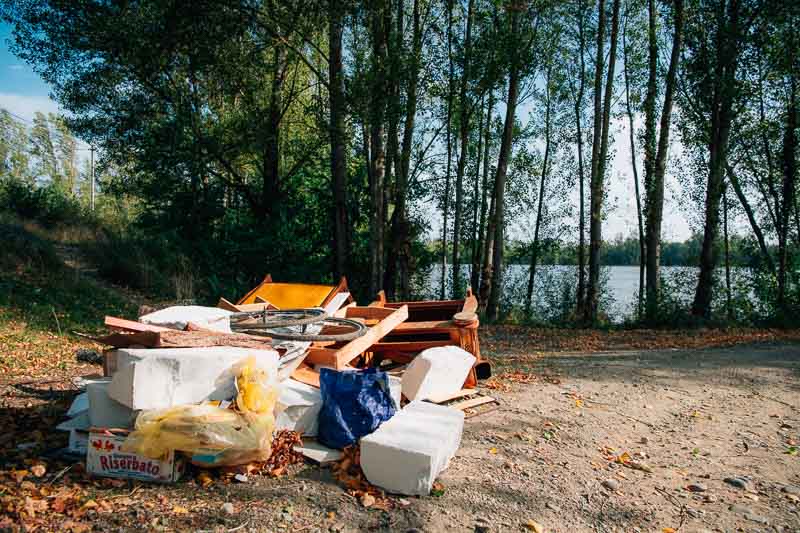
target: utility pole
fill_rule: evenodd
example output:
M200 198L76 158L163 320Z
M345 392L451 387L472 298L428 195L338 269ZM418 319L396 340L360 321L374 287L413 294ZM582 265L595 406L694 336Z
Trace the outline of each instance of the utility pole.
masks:
M94 149L93 145L90 145L90 177L91 181L90 204L90 210L94 212L95 204L95 184L94 161Z

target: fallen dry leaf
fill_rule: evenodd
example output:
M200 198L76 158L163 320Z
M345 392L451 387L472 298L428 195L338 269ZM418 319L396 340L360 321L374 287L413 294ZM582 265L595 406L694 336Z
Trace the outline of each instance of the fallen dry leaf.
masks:
M375 497L367 493L368 494L364 494L361 498L361 504L366 508L373 506L376 502L376 501Z
M188 514L189 510L186 508L181 506L175 505L172 509L173 514Z
M38 478L40 478L45 475L46 471L46 469L45 465L41 464L37 464L31 467L31 472Z
M544 533L544 530L545 531L543 526L537 522L531 519L529 519L524 525L528 530L533 531L536 533Z

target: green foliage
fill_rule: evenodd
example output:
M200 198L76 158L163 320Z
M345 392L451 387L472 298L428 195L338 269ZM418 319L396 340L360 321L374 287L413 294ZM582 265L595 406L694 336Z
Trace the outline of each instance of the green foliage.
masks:
M102 316L106 314L129 316L135 313L137 306L117 291L109 289L67 267L57 253L52 242L38 235L8 215L1 215L0 220L0 242L4 242L0 254L0 306L13 318L24 320L30 328L53 331L59 328L64 332L76 330L94 332L102 329Z
M14 178L0 179L0 211L11 212L22 218L36 220L46 227L53 227L60 224L77 222L81 218L83 209L79 202L73 197L66 194L57 184L49 183L42 187L33 187Z

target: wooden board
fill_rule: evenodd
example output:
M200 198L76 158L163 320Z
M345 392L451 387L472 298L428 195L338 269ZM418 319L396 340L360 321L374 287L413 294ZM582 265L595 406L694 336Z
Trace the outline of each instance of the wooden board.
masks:
M226 346L256 349L273 349L270 338L264 337L259 337L243 334L234 333L230 334L206 330L192 331L169 330L165 331L115 332L105 336L91 338L99 343L119 348L124 348L134 346L142 346L150 348L180 348Z
M473 398L460 402L453 404L448 405L448 406L456 409L463 410L490 403L497 402L497 400L491 397L485 396L478 396L480 397Z
M438 404L442 403L459 398L476 394L479 392L475 389L462 389L454 393L429 397L427 401Z
M104 322L106 326L113 330L140 332L147 331L170 331L170 328L168 328L152 325L142 323L111 316L106 316Z
M305 364L301 364L291 375L291 378L297 381L319 388L320 386L320 380L319 373L312 368Z
M217 308L218 308L233 312L241 312L241 309L233 303L222 297L221 297L217 304Z
M309 351L307 359L310 363L328 365L338 370L344 370L351 361L369 349L390 333L408 317L408 308L404 306L396 310L386 310L389 314L367 330L365 334L338 348L312 347ZM363 309L382 310L378 308L369 308L347 307L347 317L359 315Z
M451 340L432 340L430 341L404 341L380 342L373 345L371 351L376 352L406 352L417 353L429 348L455 345Z

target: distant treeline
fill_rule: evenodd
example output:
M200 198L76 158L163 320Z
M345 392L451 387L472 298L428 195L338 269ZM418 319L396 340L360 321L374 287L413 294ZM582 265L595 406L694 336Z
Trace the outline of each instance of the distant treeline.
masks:
M702 235L695 234L683 242L663 242L661 248L661 265L666 266L686 266L697 267L699 254L702 244ZM608 266L639 266L639 242L635 237L619 238L604 242L601 251L602 264ZM578 248L576 244L548 240L540 250L540 263L551 265L578 265ZM758 260L756 243L749 239L732 234L729 244L730 261L731 265L741 267L754 265ZM509 263L530 265L531 244L515 240L508 243Z

